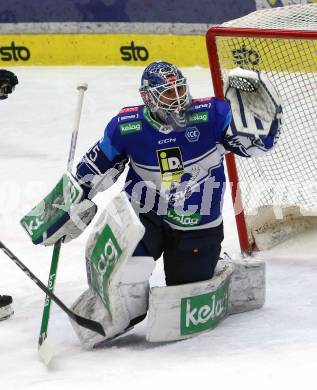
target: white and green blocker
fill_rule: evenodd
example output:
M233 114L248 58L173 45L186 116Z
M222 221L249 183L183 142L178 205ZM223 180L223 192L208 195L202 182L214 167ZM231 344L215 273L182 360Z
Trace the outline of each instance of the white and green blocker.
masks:
M55 244L58 240L63 238L65 243L79 236L91 221L97 212L97 206L91 201L84 198L83 190L71 174L67 172L61 178L51 192L20 221L22 225L32 240L33 244L42 244L46 246Z

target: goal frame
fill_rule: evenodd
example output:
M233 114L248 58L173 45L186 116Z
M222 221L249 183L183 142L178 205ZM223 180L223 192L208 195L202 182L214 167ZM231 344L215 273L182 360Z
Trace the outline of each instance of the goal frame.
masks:
M290 39L317 40L317 31L301 30L290 30L254 28L227 27L223 26L214 26L209 29L206 34L206 41L209 63L214 91L214 96L224 100L223 84L221 74L221 69L217 50L216 37L240 37L267 38ZM250 243L249 238L243 205L242 196L239 185L239 177L237 167L235 160L234 154L230 152L225 156L227 167L228 176L231 186L231 195L234 209L240 247L242 253L251 254L256 248L255 243Z

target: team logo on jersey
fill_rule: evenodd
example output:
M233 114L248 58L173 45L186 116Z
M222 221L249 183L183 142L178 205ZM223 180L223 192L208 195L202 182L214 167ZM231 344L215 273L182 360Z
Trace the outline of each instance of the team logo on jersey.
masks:
M184 172L184 166L182 157L181 152L179 147L172 148L164 149L157 150L157 156L162 176L162 185L163 189L170 189L175 183L179 183L182 175Z
M134 122L130 122L123 124L120 125L120 129L121 135L124 135L135 132L138 132L142 130L142 122L140 121L132 121Z
M207 111L201 111L203 112L198 112L194 113L189 116L188 120L190 124L195 124L204 123L208 122L209 118L209 112Z
M200 131L195 127L190 127L186 129L185 135L186 139L190 142L197 142L199 139L200 135Z

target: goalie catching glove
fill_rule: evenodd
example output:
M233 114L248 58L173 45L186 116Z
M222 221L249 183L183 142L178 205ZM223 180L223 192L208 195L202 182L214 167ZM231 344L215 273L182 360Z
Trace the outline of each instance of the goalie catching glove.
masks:
M91 201L84 198L84 193L82 189L75 179L67 172L61 179L50 193L35 207L25 216L22 218L21 223L31 238L34 244L42 244L46 246L53 245L62 238L65 243L78 237L85 229L94 217L97 211L97 206Z
M240 135L254 136L257 138L265 137L269 135L274 136L281 126L283 113L282 108L282 103L279 94L274 86L264 74L257 71L236 68L230 71L227 79L224 84L224 91L226 100L230 103L232 112L232 120L230 128L233 135Z

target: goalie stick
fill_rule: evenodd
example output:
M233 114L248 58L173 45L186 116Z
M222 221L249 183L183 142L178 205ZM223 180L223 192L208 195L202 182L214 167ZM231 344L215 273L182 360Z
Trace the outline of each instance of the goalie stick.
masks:
M105 336L105 331L100 323L78 315L67 307L52 291L45 286L43 282L32 273L19 259L16 255L15 256L1 240L0 243L0 249L21 269L41 290L53 301L74 321L79 325L103 336Z
M38 352L40 357L44 362L44 363L48 365L54 354L53 350L47 341L47 336L50 313L51 305L51 301L50 296L46 295L45 300L42 317L40 332L38 343ZM79 127L82 108L83 102L84 94L88 87L87 83L81 83L76 87L79 92L75 119L68 159L67 170L71 173L73 165ZM51 292L54 292L55 283L62 240L59 240L54 246L51 263L50 271L48 281L48 287Z
M47 342L47 335L48 327L51 305L51 301L50 297L46 294L45 300L42 317L39 339L38 340L38 352L40 357L45 364L48 365L54 355L53 349ZM53 293L54 290L57 271L59 257L61 246L61 240L59 240L54 246L51 264L48 283L47 288Z

